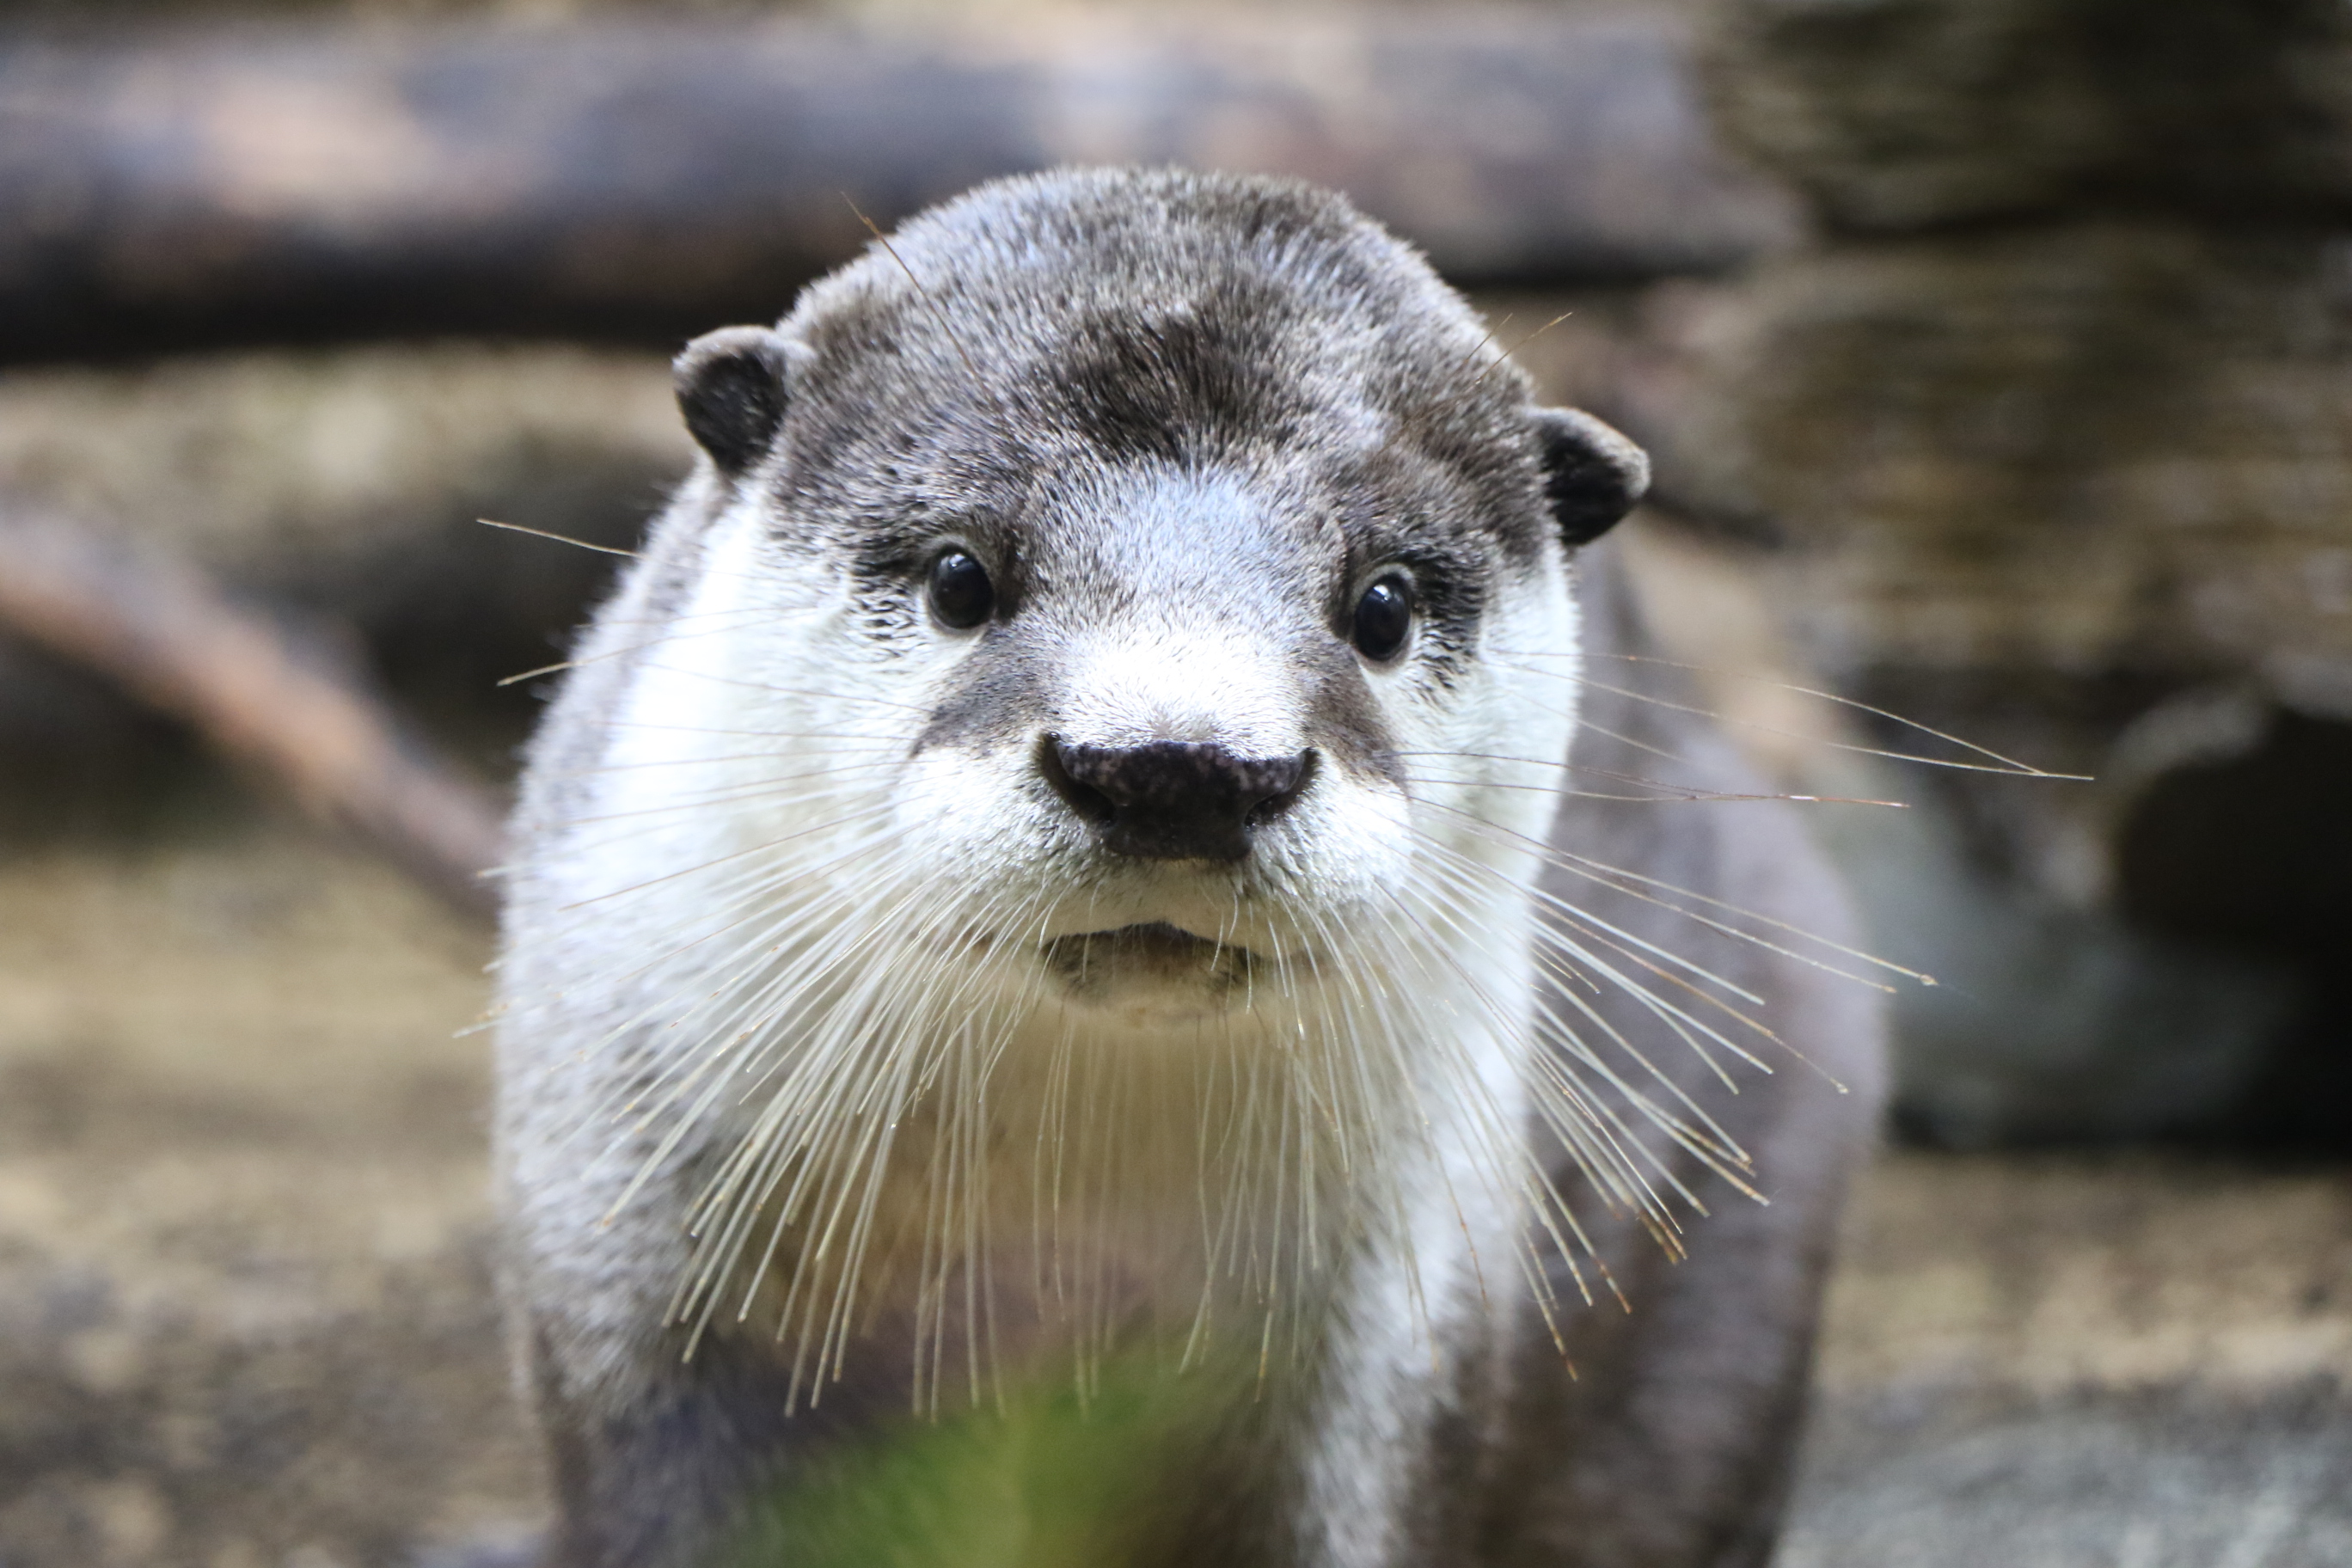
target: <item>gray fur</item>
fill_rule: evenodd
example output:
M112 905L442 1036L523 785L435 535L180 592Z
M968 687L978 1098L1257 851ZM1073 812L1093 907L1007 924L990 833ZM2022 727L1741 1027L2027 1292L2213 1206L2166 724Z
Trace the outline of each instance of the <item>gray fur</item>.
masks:
M680 356L680 402L709 452L593 626L530 756L501 972L499 1161L508 1227L506 1285L521 1379L548 1442L559 1496L554 1568L679 1568L740 1559L777 1489L814 1484L880 1441L921 1450L923 1295L882 1268L814 1405L786 1342L728 1311L698 1340L667 1319L695 1256L687 1211L739 1139L764 1078L689 1113L651 1114L671 1076L720 1042L694 954L725 949L796 884L721 910L701 891L777 849L752 829L725 856L714 827L830 763L889 808L892 789L970 770L971 800L947 806L940 843L1020 845L1001 877L1086 889L1143 911L1129 924L1045 932L1029 963L1099 1048L1123 1042L1103 987L1181 985L1216 1018L1301 980L1249 947L1164 922L1203 886L1270 931L1343 879L1330 864L1381 804L1448 798L1399 724L1488 700L1569 703L1570 682L1509 667L1499 628L1558 596L1563 557L1640 495L1641 454L1590 416L1543 409L1421 259L1328 194L1278 182L1113 170L1002 182L933 212L806 294L778 329L735 329ZM1867 992L1554 866L1543 886L1606 923L1612 954L1654 942L1768 999L1763 1020L1851 1093L1782 1058L1731 1096L1637 998L1539 974L1555 1016L1594 1018L1593 1049L1630 1075L1612 1029L1748 1148L1770 1207L1743 1199L1649 1128L1605 1081L1593 1087L1717 1212L1688 1223L1689 1259L1666 1257L1538 1127L1528 1131L1633 1307L1583 1306L1567 1261L1549 1254L1572 1379L1530 1288L1472 1243L1479 1283L1425 1308L1444 1343L1399 1362L1376 1290L1398 1243L1384 1209L1350 1210L1294 1304L1303 1328L1151 1470L1151 1529L1118 1561L1257 1564L1454 1562L1732 1568L1765 1560L1785 1485L1818 1295L1844 1174L1868 1140L1877 1098L1877 1026ZM1582 698L1586 717L1549 831L1561 850L1847 942L1842 902L1785 805L1601 801L1676 751L1676 784L1753 794L1736 759L1688 714L1607 696L1596 685L1652 684L1612 664ZM1254 826L1238 860L1121 855L1075 816L1034 758L1047 746L1309 760L1293 805ZM897 737L891 749L811 728L731 742L775 753L755 787L660 789L663 778L720 778L656 753L664 723L704 733L646 696L732 684L778 711L831 713ZM1267 678L1201 720L1093 708L1071 661L1130 626L1148 685L1157 626L1203 659L1244 639ZM1392 670L1370 668L1346 641L1369 573L1410 571L1421 605L1412 646ZM1049 1365L1064 1335L1005 1238L987 1282L1003 1356ZM999 611L982 629L942 634L922 608L924 566L945 545L987 563ZM1591 652L1643 648L1604 544L1577 556ZM1110 1289L1118 1345L1150 1346L1172 1289L1144 1267ZM803 623L831 625L836 668L727 674ZM748 575L761 595L714 613L704 595ZM986 892L986 860L934 868ZM717 982L751 993L762 973L747 958ZM1133 1044L1181 1037L1155 1022Z

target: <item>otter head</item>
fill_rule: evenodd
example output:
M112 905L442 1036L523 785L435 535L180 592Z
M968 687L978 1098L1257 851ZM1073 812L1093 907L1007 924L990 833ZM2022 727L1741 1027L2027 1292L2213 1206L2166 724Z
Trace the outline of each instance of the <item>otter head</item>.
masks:
M1361 953L1447 919L1475 922L1486 889L1520 875L1548 829L1575 708L1569 553L1622 517L1646 482L1640 451L1589 415L1538 406L1468 310L1416 256L1331 195L1288 183L1103 172L1009 181L938 209L808 293L778 329L730 329L698 341L677 362L679 402L713 468L713 561L736 589L708 611L735 629L730 733L774 733L779 752L818 768L805 793L847 826L808 826L812 866L846 837L871 847L823 871L858 883L944 1006L1050 1007L1143 1027L1227 1016L1366 1005ZM774 793L742 798L743 842L787 841L812 807Z

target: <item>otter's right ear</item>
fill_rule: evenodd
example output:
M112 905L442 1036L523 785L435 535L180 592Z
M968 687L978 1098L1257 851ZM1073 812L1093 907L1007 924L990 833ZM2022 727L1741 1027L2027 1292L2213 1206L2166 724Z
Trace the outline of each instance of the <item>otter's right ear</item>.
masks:
M688 430L723 474L739 477L768 451L785 413L787 360L782 338L768 328L742 326L721 329L695 339L673 362L674 390Z
M1564 542L1573 547L1597 539L1628 513L1649 487L1649 463L1645 453L1620 432L1590 414L1562 406L1533 410L1545 493Z

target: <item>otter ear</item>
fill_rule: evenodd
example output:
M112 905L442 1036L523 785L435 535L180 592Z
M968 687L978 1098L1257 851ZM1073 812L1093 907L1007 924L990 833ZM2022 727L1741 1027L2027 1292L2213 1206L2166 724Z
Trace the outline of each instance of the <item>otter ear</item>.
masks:
M1546 495L1564 542L1573 547L1597 539L1628 513L1649 487L1649 461L1643 450L1613 427L1575 408L1546 407L1533 412Z
M688 430L725 476L738 477L766 453L785 413L787 360L782 338L772 330L760 327L729 327L696 338L673 362L674 390Z

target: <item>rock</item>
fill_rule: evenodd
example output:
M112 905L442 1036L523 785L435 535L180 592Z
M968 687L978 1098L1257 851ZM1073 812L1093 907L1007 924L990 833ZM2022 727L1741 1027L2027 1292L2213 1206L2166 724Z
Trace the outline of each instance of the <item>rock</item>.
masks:
M1719 123L1731 142L1804 190L1829 225L1850 231L1883 231L2045 217L2099 208L2201 214L2221 219L2341 217L2352 209L2352 14L2331 0L1728 0L1717 8L1713 78Z
M1885 1158L1857 1193L1827 1305L1812 1424L1780 1568L2191 1567L2214 1563L2326 1568L2352 1552L2352 1494L2342 1484L2352 1446L2343 1392L2352 1378L2352 1301L2341 1284L2352 1255L2352 1195L2337 1173L2247 1170L2217 1162L2144 1155L1960 1157L1911 1153Z
M1621 346L1622 415L1654 447L1665 500L1767 547L1740 552L1768 603L1790 605L1785 666L1927 728L2080 782L1857 766L1826 752L1782 762L1791 789L1911 800L1911 818L1826 825L1891 956L1954 982L1898 998L1898 1102L1909 1126L1950 1142L2210 1130L2338 1140L2352 1065L2327 1026L2352 1000L2341 975L2352 941L2352 848L2333 806L2352 770L2352 252L2337 238L2290 230L2230 232L2170 222L2092 222L1845 243L1769 265L1732 286L1674 286L1651 299L1646 351ZM1871 718L1849 740L1983 765L1921 731Z
M1822 601L1806 618L1809 653L1841 675L1877 668L2084 677L2126 671L2174 682L2255 670L2281 694L2319 709L2352 710L2352 242L2305 236L2217 234L2177 225L2079 225L1843 247L1769 266L1736 289L1678 290L1657 319L1678 365L1671 405L1648 419L1666 488L1696 511L1767 517Z
M1768 602L1789 605L1787 667L1923 725L2083 783L1948 771L1907 781L1849 759L1780 758L1790 787L1910 798L1909 820L1837 826L1832 838L1885 938L1959 984L1897 1000L1899 1106L1908 1126L1949 1142L2197 1131L2340 1144L2352 1137L2352 1061L2335 1022L2352 1003L2352 850L2334 807L2352 776L2352 10L2326 0L1727 0L1714 12L1709 75L1726 135L1810 195L1826 243L1721 287L1668 285L1653 300L1646 347L1621 350L1620 413L1656 450L1659 495L1720 541L1746 540ZM1915 751L1930 736L1872 714L1841 742Z

